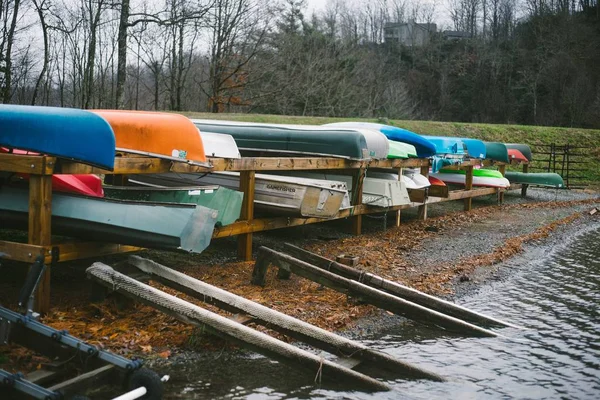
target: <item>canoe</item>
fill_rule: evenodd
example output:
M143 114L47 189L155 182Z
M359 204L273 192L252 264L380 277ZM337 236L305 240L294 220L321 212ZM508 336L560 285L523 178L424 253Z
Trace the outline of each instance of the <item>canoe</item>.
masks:
M397 179L384 179L367 176L363 181L362 204L384 208L411 203L405 184ZM300 177L330 181L335 181L344 182L348 188L352 188L352 176L332 174L320 172L296 171L290 172L295 177ZM349 197L353 199L352 189L348 189Z
M489 159L500 162L508 163L510 162L506 145L502 143L498 142L484 142L486 149L486 158Z
M533 157L532 156L532 152L530 146L526 144L512 143L507 143L505 144L508 150L509 149L514 149L518 150L526 157L528 161L532 161Z
M255 174L255 197L254 204L257 211L274 215L285 215L324 218L333 218L343 206L349 207L349 201L346 183L263 174ZM212 185L225 187L234 190L239 189L239 172L221 172L209 174L176 173L145 175L137 175L135 180L146 181L151 178L155 182L162 180L173 182L178 182L183 185Z
M429 197L433 197L448 198L449 196L449 189L447 185L441 180L430 175L429 174L428 179L431 185L428 190Z
M12 149L21 149L72 160L110 170L114 168L115 146L115 137L109 124L102 118L88 111L66 108L32 106L0 105L0 145Z
M459 155L461 156L465 154L464 147L464 143L460 139L451 137L429 136L423 135L423 137L433 143L435 147L436 151L436 155Z
M507 171L505 176L511 183L526 184L538 186L558 188L563 188L565 187L563 179L559 174L555 173L527 173Z
M206 157L231 158L229 159L241 158L239 150L235 141L231 135L202 131L200 134L203 144Z
M345 128L361 128L377 130L386 136L388 139L413 145L416 149L418 157L424 158L429 157L435 154L435 146L422 136L410 131L397 127L375 123L363 122L340 122L338 123L326 124L322 126Z
M502 173L496 170L483 168L477 168L473 170L473 176L476 177L501 178L503 178ZM445 174L459 174L466 175L466 170L443 169L438 172Z
M235 140L239 149L243 153L268 153L298 155L307 155L336 157L352 159L366 159L370 158L368 146L364 135L357 131L350 131L346 129L330 128L311 129L300 126L292 127L281 125L226 121L193 119L192 121L199 130L231 135ZM387 149L383 158L387 157Z
M475 171L483 171L481 170L474 170L473 182L473 186L489 187L502 188L506 188L510 186L510 182L500 174L499 176L487 172L475 175ZM430 175L443 181L447 184L450 183L452 184L465 185L466 175L465 171L457 170L448 171L437 173L433 173ZM484 170L488 172L493 170ZM495 175L493 176L487 176L489 175Z
M417 157L417 152L415 146L406 143L390 140L388 140L389 146L389 152L387 158L390 159L404 159L412 157Z
M196 128L189 119L179 114L156 112L115 110L92 110L98 115L108 121L114 132L117 150L126 152L189 162L202 165L206 165L206 157L201 138Z
M150 187L146 182L145 187L139 186L129 186L125 187L113 186L105 186L104 189L106 197L114 199L142 201L147 202L173 203L182 204L194 204L218 211L216 226L222 226L230 224L239 219L241 211L243 197L243 193L238 191L228 189L223 187L215 186L170 187L153 185ZM130 184L137 184L138 181L130 179Z
M511 161L520 162L529 162L528 158L523 155L519 150L511 148L508 149L508 154L509 158Z
M430 185L428 178L421 174L415 171L408 169L410 170L403 170L402 179L407 189L423 189L429 187ZM393 172L368 171L366 175L370 178L385 179L395 181L393 180L398 180L398 174Z
M139 202L96 198L56 193L52 199L52 233L84 239L162 249L180 249L196 253L201 252L209 245L217 218L217 211L200 206L187 204L172 204ZM18 229L28 229L28 189L5 186L0 187L0 226Z
M486 159L487 155L486 144L481 140L468 138L459 138L463 143L465 145L467 154L472 158Z

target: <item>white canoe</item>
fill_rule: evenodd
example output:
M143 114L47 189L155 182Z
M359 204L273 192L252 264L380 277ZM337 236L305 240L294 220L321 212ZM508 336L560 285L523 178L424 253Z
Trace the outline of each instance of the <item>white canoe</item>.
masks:
M288 215L323 218L333 218L346 203L349 207L348 191L344 182L338 182L283 176L260 174L255 174L255 198L254 203L257 210L277 215ZM184 185L217 185L236 190L239 190L239 172L219 172L205 175L178 173L154 174L148 176L156 183L160 179L179 182ZM141 175L135 178L142 180L143 176Z
M209 157L228 158L242 158L234 138L230 135L203 131L199 131L203 144L205 155Z
M402 180L403 180L405 184L407 189L423 189L429 187L430 183L427 177L415 171L411 170L403 170ZM398 173L388 172L368 171L368 176L381 179L386 179L394 181L398 180Z
M507 188L510 186L510 182L505 178L487 177L473 176L473 186L489 187L500 188ZM461 185L465 185L466 176L465 174L441 173L431 173L430 175L441 180L446 183L456 184Z

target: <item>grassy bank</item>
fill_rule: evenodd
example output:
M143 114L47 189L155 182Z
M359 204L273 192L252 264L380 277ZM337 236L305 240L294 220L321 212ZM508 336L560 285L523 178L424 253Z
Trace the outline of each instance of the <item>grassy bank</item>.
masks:
M600 183L600 130L591 130L587 129L531 126L463 123L426 121L389 120L391 124L420 134L467 137L491 141L527 143L532 147L534 153L544 151L542 145L548 145L552 143L559 145L567 144L590 147L586 152L590 152L589 157L583 158L587 162L577 167L586 168L582 173L588 183L596 184ZM270 115L250 114L222 114L200 113L183 113L191 118L222 119L251 122L258 122L292 124L309 124L318 125L335 122L353 120L359 121L359 119ZM377 122L373 119L360 119L362 121ZM534 163L533 166L541 167L543 163ZM548 158L544 155L540 155L535 158Z

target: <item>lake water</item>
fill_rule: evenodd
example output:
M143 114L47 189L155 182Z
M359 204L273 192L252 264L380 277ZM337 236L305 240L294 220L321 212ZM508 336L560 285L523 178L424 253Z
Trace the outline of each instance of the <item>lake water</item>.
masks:
M168 386L169 398L229 398L254 399L314 398L375 399L479 399L483 398L554 399L600 399L600 230L591 230L550 252L540 248L533 260L512 263L510 278L484 288L476 294L459 300L462 305L523 326L525 330L511 328L498 330L507 338L466 338L442 336L439 331L412 324L403 324L362 342L446 377L450 382L437 383L421 380L413 381L399 379L387 382L395 389L391 392L375 393L351 392L338 388L319 389L308 385L306 375L261 357L238 357L222 356L198 366L173 371L173 380Z

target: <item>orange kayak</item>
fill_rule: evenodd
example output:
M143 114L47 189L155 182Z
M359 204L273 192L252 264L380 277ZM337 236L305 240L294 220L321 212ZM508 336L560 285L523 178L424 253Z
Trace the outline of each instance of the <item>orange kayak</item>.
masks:
M123 151L154 156L172 158L199 163L206 163L206 158L202 141L198 130L189 119L179 114L155 112L115 110L92 110L103 118L111 125L115 135L117 151Z

